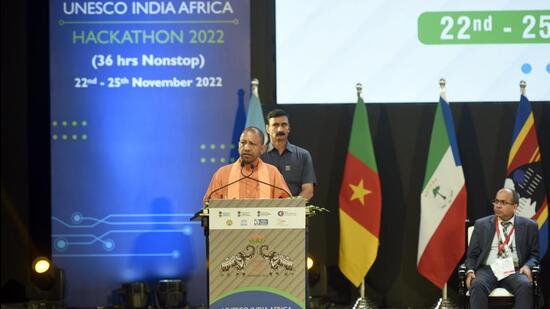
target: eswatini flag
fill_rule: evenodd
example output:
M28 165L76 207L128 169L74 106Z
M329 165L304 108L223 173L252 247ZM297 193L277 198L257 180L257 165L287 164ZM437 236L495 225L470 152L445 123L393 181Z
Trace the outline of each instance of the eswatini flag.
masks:
M339 266L342 272L355 286L359 286L374 262L378 253L381 210L381 195L380 184L369 126L365 104L359 96L354 113L350 140L346 157L344 173L339 195L340 240L339 249Z
M540 257L542 258L546 252L548 247L548 200L545 192L545 188L542 171L541 152L539 147L534 123L534 119L530 103L526 97L522 95L517 109L516 120L513 133L512 144L508 159L507 176L505 182L505 186L516 190L520 196L520 200L516 213L522 216L530 218L537 222L539 229L539 243Z
M432 131L427 163L421 198L421 215L417 259L417 268L419 273L441 289L448 280L463 255L465 248L465 225L467 206L465 183L458 147L453 120L449 104L441 97L437 108Z

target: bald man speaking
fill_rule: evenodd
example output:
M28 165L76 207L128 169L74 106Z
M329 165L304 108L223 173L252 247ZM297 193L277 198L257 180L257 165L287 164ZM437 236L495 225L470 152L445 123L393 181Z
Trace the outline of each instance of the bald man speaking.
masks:
M261 161L260 156L265 149L263 133L256 127L246 127L240 136L238 152L240 156L238 160L232 164L221 167L213 176L203 199L203 205L207 203L210 199L264 199L285 198L290 197L289 189L283 177L276 167Z

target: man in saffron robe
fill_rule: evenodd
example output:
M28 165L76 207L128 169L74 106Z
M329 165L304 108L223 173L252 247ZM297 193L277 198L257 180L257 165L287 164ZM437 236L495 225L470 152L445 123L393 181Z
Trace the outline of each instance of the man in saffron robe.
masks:
M275 166L265 163L259 158L265 147L263 134L257 127L246 127L240 137L238 150L241 157L234 163L221 167L213 176L203 199L203 205L210 199L264 199L285 198L290 197L289 192L290 191L282 175Z

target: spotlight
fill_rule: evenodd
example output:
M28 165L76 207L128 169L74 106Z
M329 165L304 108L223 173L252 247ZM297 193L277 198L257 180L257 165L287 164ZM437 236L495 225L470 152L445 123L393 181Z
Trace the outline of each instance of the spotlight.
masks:
M307 259L306 264L308 272L308 280L309 286L310 288L314 287L317 282L319 281L320 277L320 273L315 261L312 257L308 256Z
M132 282L122 284L122 287L118 291L121 295L124 302L123 308L145 308L148 306L149 294L149 288L147 282Z
M30 292L32 299L48 300L55 301L60 301L64 299L64 280L63 271L55 266L47 257L37 257L32 264L31 281L34 286Z
M307 259L306 263L307 269L308 270L309 270L314 266L314 262L313 258L312 258L308 256Z
M37 273L42 274L46 272L50 269L51 264L49 260L48 259L43 257L38 257L33 263L33 267L32 265L33 270Z
M326 296L327 292L326 283L326 268L324 264L317 261L314 256L309 256L306 261L308 277L308 280L310 296L315 297Z
M186 304L186 290L184 285L181 280L160 280L157 285L156 294L156 302L157 308L184 308Z

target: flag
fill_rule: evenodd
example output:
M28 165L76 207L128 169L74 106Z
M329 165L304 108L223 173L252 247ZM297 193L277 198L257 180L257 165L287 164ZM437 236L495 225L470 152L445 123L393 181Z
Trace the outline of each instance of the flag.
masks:
M246 119L246 114L244 100L244 95L245 91L242 89L237 90L238 98L237 107L231 141L232 148L231 146L230 151L230 162L234 162L238 157L239 159L238 146L236 148L235 145L239 145L240 136L243 131L245 127Z
M512 188L520 195L519 203L516 214L530 218L537 222L539 230L539 247L541 259L547 251L548 245L548 200L545 191L545 187L543 179L541 155L536 133L534 122L534 118L529 100L522 94L516 114L516 120L513 133L512 144L508 157L507 176L505 183L505 187Z
M264 142L267 143L267 137L265 125L265 121L261 104L260 100L256 91L253 90L250 99L246 119L245 127L254 126L261 130L264 135Z
M369 126L366 107L361 97L359 97L355 108L349 145L345 163L343 179L339 195L340 241L339 250L339 266L342 272L355 286L359 286L376 259L378 250L381 212L381 193L380 184Z
M433 125L423 186L420 199L421 207L417 260L417 268L420 274L429 280L439 288L443 288L465 252L465 224L467 208L467 203L465 183L451 110L449 105L444 98L440 97Z

